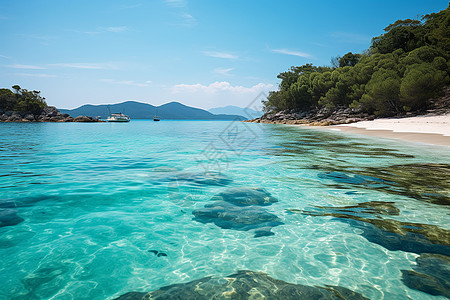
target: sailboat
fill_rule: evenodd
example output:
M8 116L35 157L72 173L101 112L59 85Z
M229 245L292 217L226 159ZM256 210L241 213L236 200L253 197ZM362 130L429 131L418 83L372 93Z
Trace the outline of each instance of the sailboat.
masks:
M160 121L160 119L157 115L157 111L156 109L156 114L154 115L153 120L153 121L157 122L155 121Z
M111 113L110 108L111 107L107 106L109 114L108 118L106 119L108 123L109 122L130 122L130 117L122 113Z

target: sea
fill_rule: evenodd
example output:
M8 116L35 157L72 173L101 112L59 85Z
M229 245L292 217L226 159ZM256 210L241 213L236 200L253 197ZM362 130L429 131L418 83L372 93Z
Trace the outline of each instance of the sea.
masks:
M316 287L339 286L356 292L370 299L446 299L442 294L435 296L408 281L404 274L427 272L418 262L424 253L448 255L449 245L442 242L449 239L450 148L297 126L248 123L234 121L169 121L133 120L128 123L0 123L0 299L114 299L129 292L150 292L172 284L186 283L209 276L225 277L242 270L266 273L273 278L294 284Z

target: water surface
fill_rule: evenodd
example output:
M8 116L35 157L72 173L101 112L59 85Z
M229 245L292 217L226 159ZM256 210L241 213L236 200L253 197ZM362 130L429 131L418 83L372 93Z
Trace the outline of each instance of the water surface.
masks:
M412 229L427 225L427 231L445 235L450 229L449 211L450 187L450 153L447 148L289 126L222 122L180 121L133 121L126 124L102 123L0 123L0 277L0 299L112 299L130 291L151 291L170 284L187 282L210 275L225 276L240 270L262 271L274 278L293 283L314 286L336 285L356 291L371 299L440 299L435 296L407 287L402 280L402 270L412 270L421 252L387 244L367 230L377 230L374 220L388 220L386 225ZM276 200L236 211L237 218L247 218L250 227L231 219L231 227L220 220L195 218L193 212L205 209L216 201L228 201L220 193L242 189L261 189ZM390 210L352 208L349 212L347 207L371 202L392 202ZM262 223L251 218L262 214L275 223ZM429 238L432 252L439 239ZM448 244L436 252L447 255ZM263 234L256 234L263 227Z

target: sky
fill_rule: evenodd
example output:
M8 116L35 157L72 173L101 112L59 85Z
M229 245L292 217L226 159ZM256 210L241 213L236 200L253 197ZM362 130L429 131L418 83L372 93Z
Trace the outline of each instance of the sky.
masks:
M71 1L49 0L0 0L0 88L9 88L16 84L28 90L39 90L49 105L70 109L86 104L98 104L117 103L130 100L158 105L173 101L205 109L230 105L254 107L270 90L276 90L279 82L276 76L292 67L310 63L316 65L330 65L331 58L350 52L358 53L368 48L372 37L382 34L385 27L399 19L413 18L445 9L448 5L448 0L313 1L291 0L266 1L220 0L81 0Z

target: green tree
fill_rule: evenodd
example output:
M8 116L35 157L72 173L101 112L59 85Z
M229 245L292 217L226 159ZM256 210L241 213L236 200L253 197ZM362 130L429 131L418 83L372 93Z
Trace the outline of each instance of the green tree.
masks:
M428 63L424 64L417 64L409 66L404 76L401 81L400 92L400 100L402 107L405 111L418 110L423 110L427 108L429 103L429 100L441 94L445 85L448 84L449 78L448 74L444 71L436 69L432 64Z
M346 53L344 56L339 58L338 63L339 61L339 67L351 66L355 66L359 61L361 57L361 55L359 54L354 54L351 52Z
M360 101L352 103L352 107L360 107L369 112L381 116L386 116L401 112L399 98L401 79L395 71L387 69L380 69L374 73L365 88L365 94L362 96Z
M11 90L2 88L1 90L0 88L0 110L6 111L13 110L14 106L15 106L17 101L16 96Z

